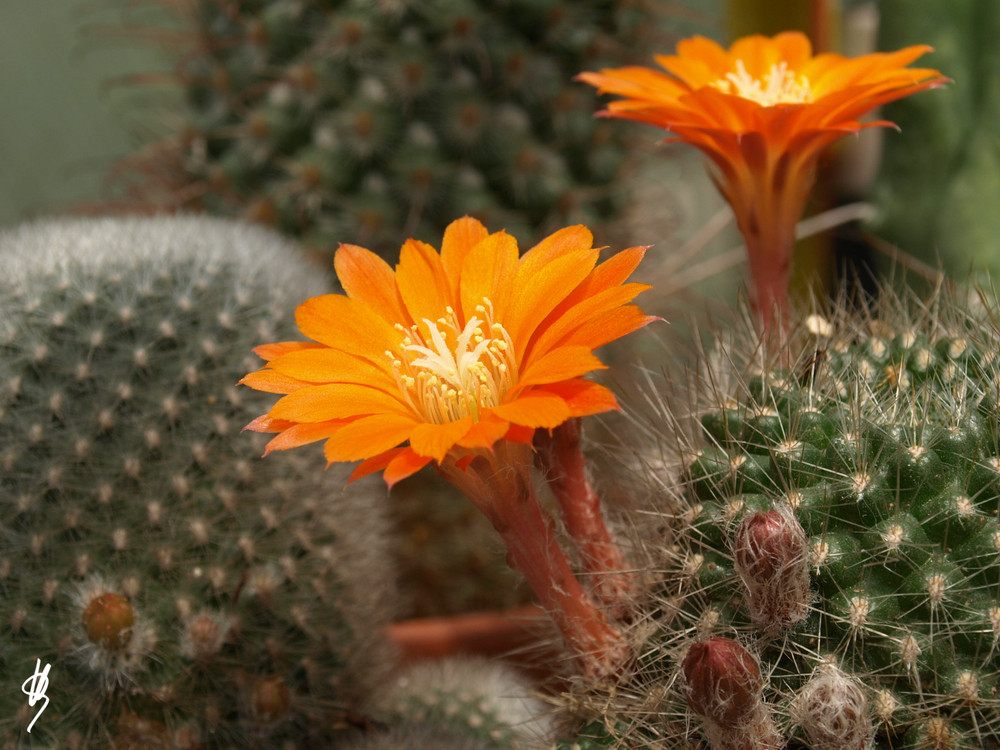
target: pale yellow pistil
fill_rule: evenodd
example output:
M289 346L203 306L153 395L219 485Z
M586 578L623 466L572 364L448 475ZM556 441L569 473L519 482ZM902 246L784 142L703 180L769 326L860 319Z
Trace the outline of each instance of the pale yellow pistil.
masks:
M462 328L453 307L446 307L447 316L434 321L424 318L422 327L415 325L408 329L397 324L396 328L405 335L398 352L387 351L400 390L409 405L430 423L444 424L469 416L478 421L482 409L497 406L517 378L517 365L514 359L514 347L509 335L502 325L493 321L493 309L490 301L484 297L483 304L476 306L475 313Z
M769 72L764 74L762 78L755 78L748 73L742 60L736 60L736 72L731 72L710 84L724 93L731 94L753 101L763 106L772 106L780 104L804 103L813 101L809 80L803 76L796 76L793 71L788 70L787 63L783 61L772 66Z

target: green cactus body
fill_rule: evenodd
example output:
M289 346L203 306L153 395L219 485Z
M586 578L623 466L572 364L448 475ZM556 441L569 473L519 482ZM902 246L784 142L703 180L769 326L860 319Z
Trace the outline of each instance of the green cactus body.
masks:
M313 456L280 455L261 462L262 442L240 430L267 406L254 392L235 385L255 364L249 350L262 342L294 337L290 312L305 295L319 292L314 271L289 244L268 232L217 219L164 218L42 222L0 235L5 277L0 284L0 628L0 743L3 747L158 748L314 747L330 738L348 711L356 708L392 657L380 635L394 604L383 490L343 490L345 476L318 473ZM50 666L47 704L28 735L26 728L43 703L31 707L19 686L34 673L37 659Z
M832 334L827 320L810 318L799 339L763 368L758 350L757 376L735 378L734 386L700 410L700 425L686 461L686 494L694 504L690 549L681 555L690 590L671 627L683 627L693 641L724 635L748 645L768 677L764 699L792 737L815 750L859 749L873 739L879 748L920 747L954 750L1000 746L1000 563L998 443L996 332L967 311L955 310L941 316L905 317L899 312L866 322L843 320Z
M669 378L656 394L644 392L635 425L656 438L655 448L632 441L636 471L646 476L664 523L636 525L635 557L663 576L632 621L635 661L608 685L575 685L567 702L583 721L594 722L564 747L701 748L716 750L994 750L1000 747L1000 422L997 306L993 295L938 291L924 300L888 291L866 312L838 311L804 317L781 332L783 343L762 341L750 318L713 336L684 375ZM650 525L674 534L658 541L642 537Z
M189 105L181 131L155 150L152 165L142 153L133 160L140 171L155 166L155 179L140 178L136 185L140 203L203 209L218 215L251 217L269 222L323 251L339 242L358 243L379 252L394 253L402 237L437 237L453 219L469 213L518 237L544 233L575 222L598 227L614 216L624 200L621 188L610 187L626 152L620 131L593 117L595 97L571 80L580 71L640 58L661 26L653 3L592 0L571 3L471 0L376 2L368 0L269 0L250 2L161 0L180 14L192 40L176 71ZM707 25L712 15L689 14Z

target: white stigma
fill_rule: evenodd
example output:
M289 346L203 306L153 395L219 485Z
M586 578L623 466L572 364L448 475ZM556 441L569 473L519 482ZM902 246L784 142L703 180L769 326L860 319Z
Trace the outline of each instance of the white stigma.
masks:
M730 72L710 85L725 93L735 95L755 102L763 106L773 106L781 104L803 103L812 101L812 94L809 81L805 76L797 76L789 70L785 61L772 65L770 71L758 79L749 74L742 60L736 60L736 72Z
M412 408L424 416L429 423L444 424L469 416L478 420L481 409L499 405L507 391L517 379L517 367L512 340L502 325L493 321L492 303L486 297L463 328L453 308L446 307L447 316L434 321L424 318L422 327L415 325L408 329L400 325L395 326L405 335L397 353L387 351L400 390Z

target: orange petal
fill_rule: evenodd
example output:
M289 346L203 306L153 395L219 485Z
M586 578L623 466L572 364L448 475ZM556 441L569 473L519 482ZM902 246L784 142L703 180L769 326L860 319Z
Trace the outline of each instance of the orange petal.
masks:
M293 426L297 423L286 420L272 418L269 414L265 414L256 418L242 429L256 432L267 433L280 432Z
M516 424L512 424L505 435L504 439L511 442L522 444L531 445L534 437L535 428Z
M345 423L341 419L332 421L313 424L309 423L295 424L285 430L268 442L265 448L265 456L276 450L287 450L327 438L335 432Z
M263 359L269 361L289 352L312 348L317 348L323 346L314 342L292 341L260 345L251 350Z
M593 269L600 251L594 249L585 249L560 256L529 275L522 273L526 267L519 267L513 286L517 291L512 301L510 312L502 319L516 349L515 355L520 362L533 332L551 311L562 302Z
M335 433L330 435L324 447L324 453L329 463L354 461L381 454L407 440L412 430L418 423L413 418L390 414L376 414L360 418L342 426Z
M411 448L405 448L390 460L384 472L383 477L390 489L398 482L414 474L432 461L431 457L417 455Z
M270 413L273 417L298 422L316 423L337 419L347 419L365 415L389 412L404 416L409 412L401 401L393 395L379 389L357 384L343 383L313 385L285 396L276 402Z
M397 387L395 379L387 375L383 369L366 360L360 359L347 352L324 347L290 352L271 361L268 365L276 372L294 379L308 383L329 383L336 382L365 384L385 390L390 390Z
M613 393L602 385L582 379L575 379L554 384L538 390L554 394L565 401L574 417L587 416L608 411L619 410L620 407Z
M405 451L409 450L408 446L392 449L363 461L353 470L348 480L348 484L352 482L376 472L384 470L394 458Z
M630 333L650 323L661 319L655 316L645 316L637 306L629 305L596 316L585 323L562 339L561 344L565 346L576 345L587 346L593 350L607 343Z
M562 345L566 338L577 329L586 325L593 319L621 307L629 302L640 293L650 288L647 284L630 283L601 291L564 311L557 317L559 310L554 311L540 328L540 332L526 353L526 358L541 356L557 345ZM575 341L574 344L585 345L583 341ZM614 339L607 339L604 343Z
M402 247L396 274L396 280L402 300L414 323L418 324L426 318L434 322L445 313L445 307L453 304L441 260L437 252L432 246L410 238Z
M296 322L304 335L329 347L349 352L374 363L391 375L390 364L384 353L387 349L396 352L402 340L402 334L364 303L342 295L331 294L312 298L299 305L296 311Z
M276 372L270 369L263 369L248 374L241 379L238 384L247 386L259 391L271 393L288 394L310 385L309 384Z
M592 371L607 368L593 353L591 349L585 346L568 346L554 349L531 362L520 375L513 393L515 394L525 387L572 379Z
M474 423L467 433L456 444L462 447L471 449L478 448L491 448L495 443L506 435L510 427L508 422L498 419L492 413L486 413L480 421Z
M410 436L410 445L415 453L432 458L440 463L448 452L467 434L474 423L472 417L466 417L446 424L437 424L423 423L416 426Z
M587 227L582 225L564 227L545 238L525 253L520 259L518 265L518 278L530 278L540 271L543 267L556 259L572 252L591 249L593 245L593 235Z
M474 218L467 216L450 223L445 230L441 247L441 262L448 280L451 299L460 300L459 289L462 268L466 254L477 244L488 236L489 232L481 222Z
M565 401L557 396L536 391L532 391L522 395L512 402L495 407L490 410L495 416L513 423L533 428L553 428L565 421L571 416L569 408Z
M705 85L708 81L720 78L732 69L729 53L715 41L700 35L696 35L690 38L679 41L677 45L677 57L697 60L703 64L707 71L707 81L698 80L697 85ZM658 56L656 61L669 70L670 69Z
M481 241L467 253L463 262L460 288L462 312L465 323L476 314L475 309L486 298L492 302L496 320L503 320L508 301L513 289L514 276L518 260L518 248L516 240L505 232L501 231L490 235Z
M335 254L334 264L337 275L348 296L363 302L391 324L398 323L408 327L411 322L407 315L398 291L394 271L384 260L374 253L362 247L342 243Z

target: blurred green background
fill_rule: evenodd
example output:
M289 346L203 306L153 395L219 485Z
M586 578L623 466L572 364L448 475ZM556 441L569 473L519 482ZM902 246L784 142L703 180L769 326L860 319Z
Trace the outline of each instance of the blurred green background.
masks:
M0 138L0 228L34 216L54 213L102 197L104 179L116 161L135 150L156 125L156 109L180 98L178 93L166 85L135 86L118 85L125 77L170 69L172 56L161 45L119 33L123 19L132 18L135 23L153 19L158 9L149 6L125 13L120 0L5 0L0 3Z

